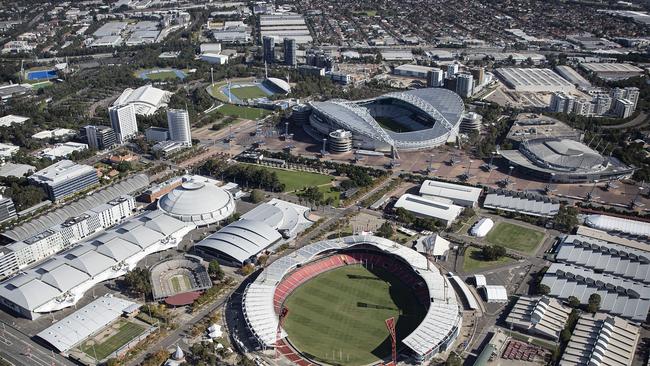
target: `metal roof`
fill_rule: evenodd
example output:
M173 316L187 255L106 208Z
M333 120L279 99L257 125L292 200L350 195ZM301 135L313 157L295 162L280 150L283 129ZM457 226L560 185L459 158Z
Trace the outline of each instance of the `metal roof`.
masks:
M482 188L468 186L432 180L425 180L420 187L419 194L425 196L435 196L449 199L455 202L460 201L472 202L474 203L478 202L482 189Z
M162 210L170 215L183 221L190 221L201 226L221 221L232 215L235 210L235 204L234 199L229 192L215 185L215 181L204 177L196 176L186 178L184 182L166 195L158 201L158 207Z
M507 325L512 325L538 333L556 340L559 339L560 333L564 328L568 319L571 309L556 299L545 296L539 297L521 296L510 311L505 321Z
M44 215L31 220L3 233L4 236L15 241L21 241L29 238L51 227L61 224L70 217L78 216L84 212L126 194L130 194L140 190L149 185L149 179L147 175L143 174L138 174L101 190L95 192L91 195L88 195L81 199L59 208Z
M506 211L522 213L527 215L534 216L550 217L555 216L559 212L560 204L549 200L539 199L535 196L529 195L509 195L511 194L501 193L493 193L486 195L483 206L486 208L495 209Z
M620 232L636 236L643 236L650 237L650 223L634 220L605 215L588 215L585 220L585 224L591 227L609 232Z
M77 344L83 341L88 337L98 332L121 316L123 311L137 304L108 294L99 298L40 332L36 335L47 342L60 352L66 352L71 349Z
M462 207L450 204L440 202L408 193L401 196L395 204L394 208L402 208L420 215L434 218L446 221L447 223L451 223L459 216L463 209Z

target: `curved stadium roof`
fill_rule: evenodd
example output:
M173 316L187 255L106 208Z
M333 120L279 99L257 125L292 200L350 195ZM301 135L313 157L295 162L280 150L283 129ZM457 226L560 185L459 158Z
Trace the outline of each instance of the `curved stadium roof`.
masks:
M457 134L464 107L462 99L455 93L446 89L438 88L427 88L402 92L390 93L371 100L357 101L334 100L325 102L313 102L312 107L335 121L341 126L355 133L366 135L400 149L414 149L432 147L440 144L447 140L449 136ZM374 101L384 99L393 99L398 100L427 115L436 122L431 128L422 130L406 132L396 132L384 129L379 124L362 105Z
M170 215L183 221L190 221L197 225L201 226L206 225L220 221L232 215L235 209L234 199L230 193L223 189L198 176L194 176L191 180L186 181L158 201L158 207L162 210Z

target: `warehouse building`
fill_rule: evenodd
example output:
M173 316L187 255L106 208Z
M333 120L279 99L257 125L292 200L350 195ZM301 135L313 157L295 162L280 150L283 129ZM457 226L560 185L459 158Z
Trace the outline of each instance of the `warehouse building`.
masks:
M575 89L574 85L550 69L524 68L499 68L494 71L508 87L520 92L559 92L557 91L569 92Z
M571 309L556 299L545 296L537 297L521 296L517 300L505 321L510 328L514 328L526 334L532 334L557 341L568 320Z
M563 366L614 365L627 366L632 365L640 334L640 328L618 317L609 316L601 313L593 314L584 313L580 317L562 356L559 364Z
M420 187L419 193L422 197L435 199L440 198L452 201L455 205L474 208L478 206L478 201L482 192L482 188L431 180L425 180Z
M436 200L422 197L407 193L401 196L394 205L395 208L403 208L419 217L432 218L440 221L447 227L451 226L451 225L463 211L463 207L448 203L443 202Z
M296 44L304 44L311 43L313 40L304 18L302 15L298 14L282 13L284 14L268 14L260 15L259 23L260 29L260 36L263 40L264 37L272 37L275 43L282 42L286 37L295 40Z
M35 173L28 178L35 184L43 187L49 199L53 201L57 201L64 198L89 188L99 183L97 172L93 167L75 163L69 160L62 160Z
M550 198L543 196L539 196L531 193L506 191L502 190L491 190L486 196L483 207L490 209L497 210L538 217L553 217L559 212L560 204L551 200Z
M181 222L157 210L133 218L67 251L53 257L37 266L24 271L0 284L0 304L17 314L28 319L35 319L46 313L57 311L77 304L87 291L98 283L119 277L134 269L138 262L147 255L176 247L187 233L196 228L194 224Z
M588 215L585 219L585 224L590 227L605 231L611 233L619 233L622 235L634 237L650 238L650 223L642 221L634 220L612 216L606 215Z
M617 80L625 79L643 74L643 69L627 63L581 63L580 66L587 71L595 74L602 79Z

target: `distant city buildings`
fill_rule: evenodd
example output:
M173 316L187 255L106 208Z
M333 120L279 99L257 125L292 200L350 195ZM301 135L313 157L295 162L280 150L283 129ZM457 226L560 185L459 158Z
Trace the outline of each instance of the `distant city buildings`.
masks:
M85 165L77 164L69 160L62 160L46 168L36 172L28 178L35 184L42 186L50 200L57 201L81 191L99 183L97 172L93 167Z
M292 38L284 38L284 61L287 66L295 67L297 64L297 51L296 40Z
M263 59L265 63L270 64L274 63L275 61L275 41L273 37L269 36L265 36L264 38L263 36Z
M584 116L596 116L611 115L618 118L627 118L632 115L636 108L639 96L639 89L635 87L628 87L624 88L613 88L608 95L606 92L597 92L592 96L588 98L574 96L570 94L562 92L557 92L552 95L549 108L550 112L573 114Z

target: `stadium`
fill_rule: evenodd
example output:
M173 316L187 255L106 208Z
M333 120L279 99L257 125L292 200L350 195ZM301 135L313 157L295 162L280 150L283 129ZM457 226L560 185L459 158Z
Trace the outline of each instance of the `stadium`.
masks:
M456 294L445 277L434 267L429 267L425 257L413 250L383 238L369 235L356 235L312 243L268 265L244 291L242 309L247 326L258 350L274 349L295 364L306 366L312 364L365 365L391 361L392 343L386 320L392 317L396 322L396 347L401 359L422 363L453 346L462 325L462 308L457 301Z
M222 83L213 87L209 87L208 91L212 96L225 102L236 104L247 104L249 100L253 99L268 98L276 94L286 95L291 92L291 88L288 82L284 80L270 77L260 81L247 79L250 81L242 80Z
M201 292L212 287L212 282L205 267L200 258L188 255L183 258L170 259L159 263L152 267L150 271L153 297L155 301L164 300L168 305L177 306L186 305L190 304L199 296Z
M415 150L432 148L456 139L464 110L464 104L460 96L453 92L442 88L427 88L386 94L376 98L358 101L332 100L325 102L311 102L312 113L304 131L318 140L328 137L331 132L342 129L352 132L352 146L356 148L380 151Z
M498 152L511 166L518 167L521 173L546 181L561 183L580 183L629 178L634 172L634 168L630 167L613 157L606 157L582 143L574 140L555 138L541 138L524 141L517 150L502 150Z

